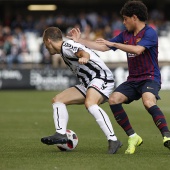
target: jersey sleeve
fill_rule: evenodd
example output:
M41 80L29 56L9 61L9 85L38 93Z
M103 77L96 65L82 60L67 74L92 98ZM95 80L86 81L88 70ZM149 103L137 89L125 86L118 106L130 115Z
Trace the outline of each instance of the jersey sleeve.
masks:
M120 43L124 43L123 38L123 33L122 31L119 35L109 40L111 42ZM118 49L114 47L109 47L108 45L109 48L115 51L116 50Z
M68 41L71 46L71 47L68 49L74 53L74 54L80 50L81 50L81 44L77 43L73 41Z
M158 37L156 31L150 28L151 29L147 29L145 32L144 37L143 35L142 39L136 44L142 46L148 49L154 46L157 46L158 42Z
M83 50L83 46L79 43L75 42L72 40L67 40L69 41L65 41L63 45L63 55L66 55L72 58L73 57L74 59L76 55L74 54L80 50Z

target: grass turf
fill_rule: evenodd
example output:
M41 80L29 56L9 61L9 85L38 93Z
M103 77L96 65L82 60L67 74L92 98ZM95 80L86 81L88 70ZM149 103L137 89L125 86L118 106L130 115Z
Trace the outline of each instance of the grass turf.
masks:
M125 155L124 152L127 147L127 137L123 130L116 123L107 103L101 106L108 114L112 122L116 134L123 144L122 148L114 155L107 155L107 141L104 135L92 116L88 113L84 107L76 105L68 107L69 113L69 118L68 129L71 129L76 132L79 138L79 142L77 147L74 151L68 152L62 152L55 146L49 146L45 145L40 142L41 137L53 134L54 132L54 126L52 116L51 98L57 93L53 91L1 91L0 94L0 170L108 170L112 169L117 170L162 170L169 170L170 164L170 150L164 147L162 142L162 138L159 131L155 126L150 116L146 111L140 101L136 101L128 105L124 105L134 129L143 138L144 142L136 151L134 155ZM167 119L167 122L170 126L170 108L169 101L170 91L161 91L160 94L162 100L158 101L158 105L164 113Z

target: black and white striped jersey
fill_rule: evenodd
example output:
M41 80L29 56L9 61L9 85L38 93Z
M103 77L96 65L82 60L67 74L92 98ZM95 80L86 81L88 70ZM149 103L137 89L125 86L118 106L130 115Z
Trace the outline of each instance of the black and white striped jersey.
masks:
M68 41L64 41L61 48L61 54L64 61L69 68L77 77L82 84L86 87L92 79L97 78L103 79L103 80L107 82L112 81L113 83L113 75L111 71L106 65L103 61L95 52L81 44L73 41L74 40L66 40ZM83 50L88 53L90 54L90 59L87 64L82 65L78 63L78 59L80 59L74 54L79 50Z

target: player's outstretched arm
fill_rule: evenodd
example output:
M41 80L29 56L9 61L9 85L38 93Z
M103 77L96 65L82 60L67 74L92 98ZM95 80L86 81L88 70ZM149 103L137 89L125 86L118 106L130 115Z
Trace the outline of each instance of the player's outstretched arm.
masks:
M106 40L102 38L100 38L96 40L96 43L103 45L107 45L109 47L114 47L128 53L131 53L139 55L143 52L144 52L145 48L145 47L138 45L130 45L119 43L111 42Z
M111 47L113 47L113 43L102 38L98 38L96 41L96 43L100 44L101 45L105 45Z
M74 28L69 31L69 36L68 34L67 38L74 40L74 41L82 44L89 48L100 51L106 51L111 50L104 44L100 44L93 41L91 41L84 39L81 38L81 33L79 29L80 28Z

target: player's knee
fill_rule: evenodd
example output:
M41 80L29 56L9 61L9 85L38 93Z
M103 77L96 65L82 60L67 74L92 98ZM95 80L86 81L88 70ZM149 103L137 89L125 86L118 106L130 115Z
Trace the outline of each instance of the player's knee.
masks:
M112 105L120 104L128 101L128 98L123 94L116 92L115 92L112 94L111 95L109 98L109 104Z
M56 103L55 96L52 100L52 103Z
M57 97L59 96L55 96L52 100L52 103L60 102L59 98Z
M85 104L84 102L86 108L89 108L92 104L89 100L85 100Z
M119 103L117 99L114 97L110 96L109 101L109 103L110 105L117 104Z
M143 103L146 109L148 109L154 105L156 104L152 101L148 99L148 100L143 101Z
M98 105L100 104L96 101L88 99L86 99L84 105L85 103L85 107L88 108L91 106L97 104Z

